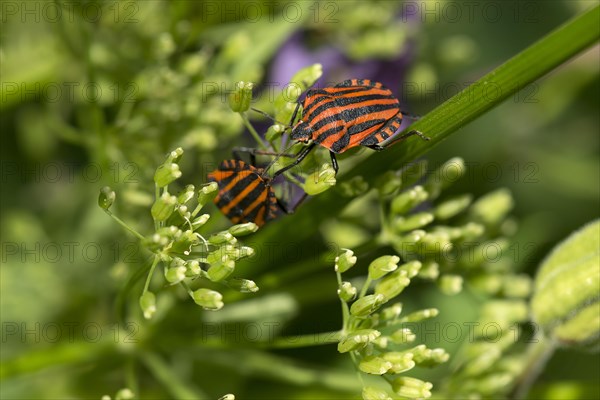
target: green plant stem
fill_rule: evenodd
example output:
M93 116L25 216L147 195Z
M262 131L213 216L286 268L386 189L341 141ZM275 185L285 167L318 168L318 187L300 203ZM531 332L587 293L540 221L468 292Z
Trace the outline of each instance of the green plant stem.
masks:
M348 327L348 325L350 318L350 314L348 304L341 298L339 298L339 299L341 303L343 322L342 323L342 332L346 332ZM335 269L336 277L338 285L338 289L341 290L342 286L342 280L341 273Z
M517 381L515 387L510 395L510 399L525 399L531 387L536 379L542 371L546 363L552 355L556 347L556 343L542 334L539 334L534 337L535 342L531 344L528 349L526 362L528 364L523 368L523 372Z
M143 236L128 225L118 217L115 215L109 210L104 210L109 216L128 231L138 238L138 239L142 240L146 239Z
M411 125L411 129L418 129L432 139L428 141L412 138L381 152L377 152L359 163L348 173L343 174L343 178L350 178L361 174L368 183L373 184L375 179L387 170L399 168L418 157L466 124L493 108L522 88L530 84L595 43L600 36L600 27L597 21L600 19L599 6L574 18L547 35L429 113L416 123ZM334 188L312 199L295 214L288 217L285 223L267 225L254 239L261 242L277 242L280 238L293 236L297 243L310 239L321 221L332 216L336 210L341 210L353 199L344 197ZM264 264L265 268L283 260L271 259L267 262L257 259L253 267ZM490 86L495 86L499 95L493 98L486 90Z
M146 293L148 291L149 285L155 269L159 262L159 258L158 255L155 255L151 266L147 276L142 294Z
M254 128L248 119L247 115L244 113L239 113L242 119L244 124L247 128L258 144L260 148L265 149L267 149L267 147L264 143L260 136Z
M155 378L163 385L173 398L182 399L197 399L199 400L211 398L197 388L189 385L169 366L156 354L148 352L140 353L140 358L144 364L152 373Z
M366 294L372 282L372 280L370 276L367 276L367 278L363 285L363 286L359 295L359 299L364 297Z

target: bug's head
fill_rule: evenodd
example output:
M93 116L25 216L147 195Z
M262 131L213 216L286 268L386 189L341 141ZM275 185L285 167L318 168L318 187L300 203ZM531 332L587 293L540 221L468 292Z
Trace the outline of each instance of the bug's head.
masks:
M311 138L311 132L308 124L301 120L293 127L291 134L291 139L302 142L308 142Z

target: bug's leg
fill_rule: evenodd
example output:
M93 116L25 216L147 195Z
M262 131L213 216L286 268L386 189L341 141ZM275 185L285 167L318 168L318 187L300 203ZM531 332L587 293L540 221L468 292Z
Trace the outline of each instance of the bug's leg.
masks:
M421 116L409 113L402 111L401 110L402 115L407 118L413 120L418 120L422 117Z
M291 128L293 125L295 119L299 110L300 104L298 101L295 108L288 126Z
M332 166L335 172L335 175L337 175L339 167L338 164L335 153L331 151L330 150L330 155L332 163Z
M272 179L274 179L279 175L288 170L294 167L300 163L312 150L316 145L316 143L313 143L308 146L299 152L296 156L296 160L291 164L277 171L273 174Z

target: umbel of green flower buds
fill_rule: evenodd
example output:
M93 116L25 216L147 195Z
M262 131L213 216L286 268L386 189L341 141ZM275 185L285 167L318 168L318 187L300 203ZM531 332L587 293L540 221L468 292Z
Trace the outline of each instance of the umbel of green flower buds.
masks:
M196 304L200 305L202 307L207 310L215 311L221 309L224 305L221 293L211 290L205 288L201 288L193 292L192 296Z
M104 186L106 187L101 188L100 193L98 199L98 204L102 209L107 210L111 207L114 202L116 198L116 193L108 186Z
M250 104L252 99L252 95L253 83L240 81L237 82L235 90L229 95L229 104L232 111L237 112L245 112L250 108Z

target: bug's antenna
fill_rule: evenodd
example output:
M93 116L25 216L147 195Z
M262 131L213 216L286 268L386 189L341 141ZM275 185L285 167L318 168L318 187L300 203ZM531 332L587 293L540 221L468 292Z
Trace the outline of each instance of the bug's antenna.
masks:
M264 174L266 174L271 167L278 161L278 159L285 155L287 156L287 154L286 153L296 144L295 142L283 150L278 154L276 156L264 169ZM263 176L262 176L263 178L265 177Z
M284 126L286 127L286 129L290 126L286 124L277 120L267 113L261 110L259 110L255 108L252 108L250 109L266 117L274 122Z

